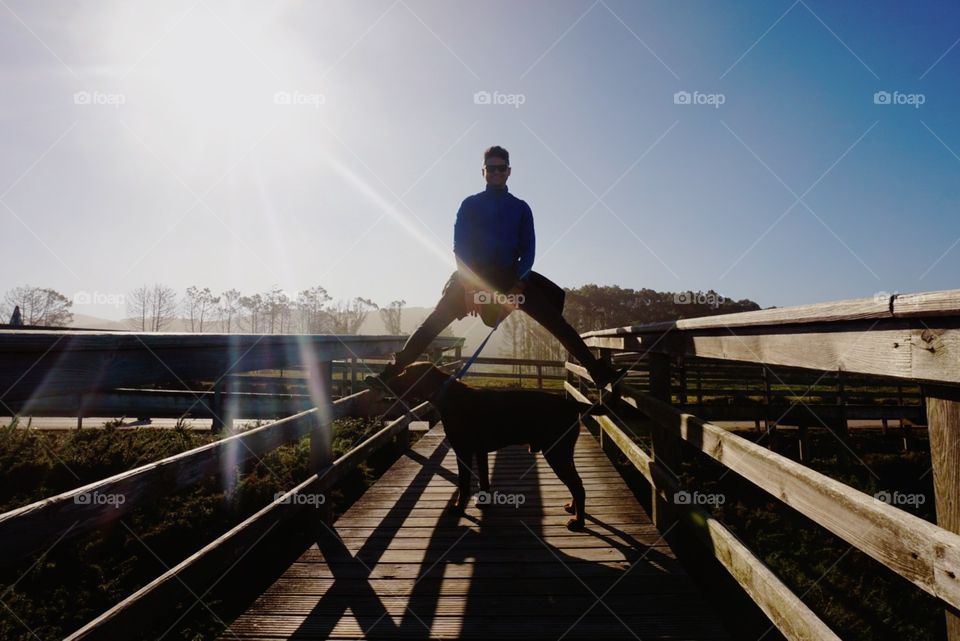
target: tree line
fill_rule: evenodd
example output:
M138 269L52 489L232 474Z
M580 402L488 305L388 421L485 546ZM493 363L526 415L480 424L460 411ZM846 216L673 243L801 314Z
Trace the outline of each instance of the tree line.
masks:
M637 290L615 286L590 284L577 288L564 288L566 293L563 315L579 333L602 329L756 310L762 309L758 304L746 298L736 301L726 298L714 291L659 292L648 288ZM566 350L553 336L526 314L513 312L502 324L506 334L506 343L501 349L501 355L513 358L553 360L566 360Z
M334 301L323 287L317 286L302 290L292 297L276 286L264 292L245 295L235 288L215 294L207 287L189 286L181 296L174 288L157 283L136 288L125 296L128 327L140 331L163 331L171 329L176 320L181 319L187 331L268 334L356 334L370 312L377 311L383 321L386 335L404 335L401 323L405 300L395 300L382 307L365 297ZM564 316L579 333L600 329L761 309L758 304L748 299L732 301L711 290L704 292L660 292L646 288L638 290L591 284L576 288L566 288ZM68 327L74 318L70 310L74 300L49 288L22 286L8 291L0 304L0 320L10 319L15 307L19 307L23 325ZM563 360L566 354L559 342L526 314L519 312L510 315L501 325L507 343L501 350L502 355L528 359ZM452 335L449 327L444 335Z
M292 297L277 286L265 292L245 295L235 288L216 294L206 287L191 286L181 295L172 287L157 283L136 288L121 299L126 308L126 324L132 329L142 331L168 331L179 318L188 332L239 332L261 334L289 333L314 334L356 334L371 311L378 311L388 334L400 335L404 300L396 300L383 307L371 300L360 297L345 301L334 301L323 287L317 286L302 290ZM24 285L7 291L0 305L0 321L14 318L14 310L18 308L21 325L46 327L67 327L73 322L72 299L52 289Z

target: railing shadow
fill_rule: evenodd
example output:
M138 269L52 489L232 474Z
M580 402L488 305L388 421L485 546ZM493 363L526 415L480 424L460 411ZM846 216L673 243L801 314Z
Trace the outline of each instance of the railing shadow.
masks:
M425 631L419 622L403 620L398 626L383 601L383 596L389 597L402 595L380 595L370 582L372 571L410 514L416 501L423 493L430 478L438 473L449 480L456 477L441 467L450 446L444 441L427 458L410 449L403 455L421 464L421 468L390 510L356 553L349 550L334 527L326 528L316 540L326 566L330 568L333 578L332 586L321 596L308 617L292 635L307 635L328 638L345 614L351 611L359 623L364 634L376 627L378 635L401 636L422 635Z

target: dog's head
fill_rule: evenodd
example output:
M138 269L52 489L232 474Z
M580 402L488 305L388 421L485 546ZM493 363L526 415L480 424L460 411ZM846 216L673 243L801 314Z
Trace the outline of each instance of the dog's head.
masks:
M451 375L430 362L415 362L407 367L398 375L388 380L386 384L400 398L409 402L420 402L429 399L440 390Z

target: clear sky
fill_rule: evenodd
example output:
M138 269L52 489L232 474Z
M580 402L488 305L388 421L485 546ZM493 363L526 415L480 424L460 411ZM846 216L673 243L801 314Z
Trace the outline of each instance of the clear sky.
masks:
M532 205L539 249L534 268L566 287L594 283L672 291L713 289L730 298L752 298L765 307L957 287L960 270L960 4L953 2L766 0L756 2L492 0L480 2L389 0L242 3L233 1L79 2L1 0L0 10L0 236L3 254L0 290L27 284L87 295L102 304L76 304L73 311L120 319L125 309L111 303L140 284L161 282L182 291L190 285L254 293L277 285L290 293L321 284L336 298L368 297L381 304L403 298L410 305L433 306L452 268L452 225L460 200L484 187L480 171L484 147L499 143L511 151L511 191Z

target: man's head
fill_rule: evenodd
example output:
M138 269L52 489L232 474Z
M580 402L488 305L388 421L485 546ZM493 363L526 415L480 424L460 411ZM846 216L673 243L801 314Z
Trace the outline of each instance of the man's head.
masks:
M486 180L487 185L498 188L504 187L511 172L509 164L509 152L501 146L493 146L485 150L484 155L484 165L482 172Z

